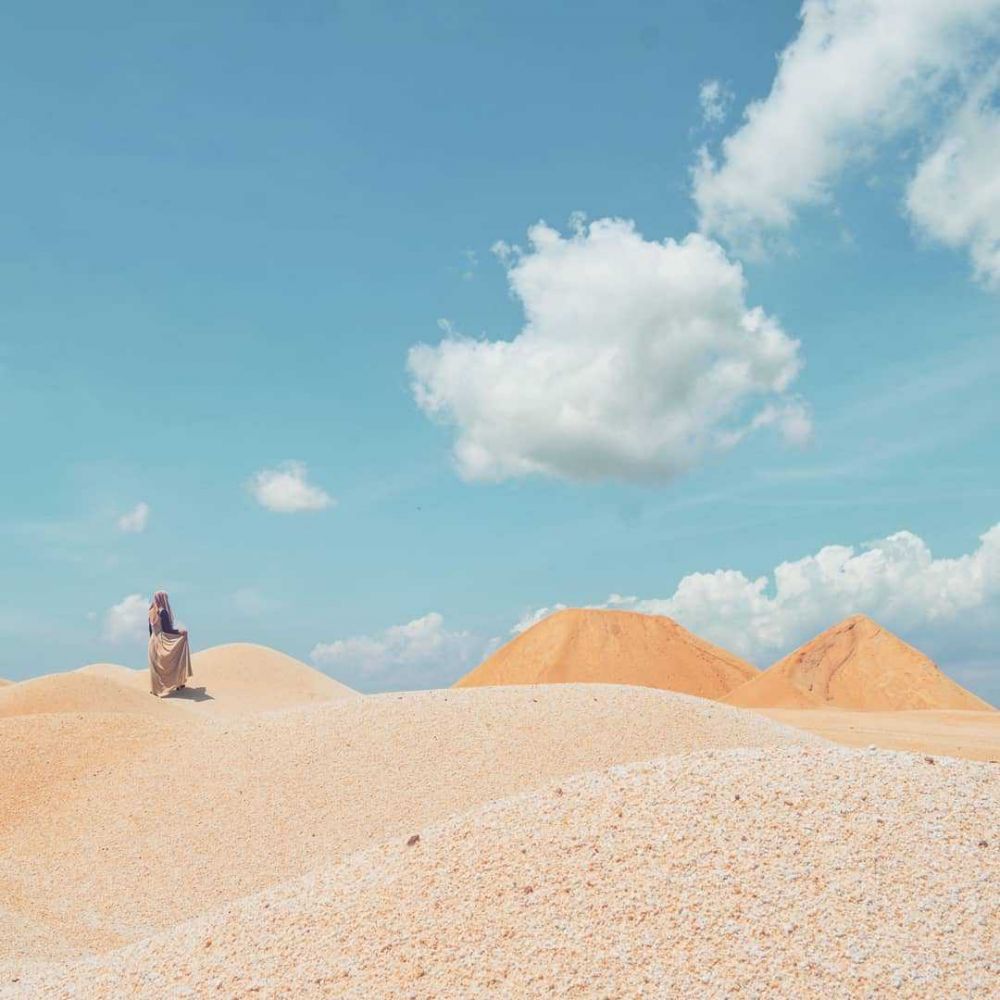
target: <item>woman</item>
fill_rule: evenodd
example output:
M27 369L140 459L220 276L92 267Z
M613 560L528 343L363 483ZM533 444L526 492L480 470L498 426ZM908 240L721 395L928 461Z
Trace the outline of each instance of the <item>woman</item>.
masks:
M148 650L151 681L151 694L162 697L185 687L187 681L192 675L187 630L176 628L168 596L165 592L159 591L154 594L148 610L149 634Z

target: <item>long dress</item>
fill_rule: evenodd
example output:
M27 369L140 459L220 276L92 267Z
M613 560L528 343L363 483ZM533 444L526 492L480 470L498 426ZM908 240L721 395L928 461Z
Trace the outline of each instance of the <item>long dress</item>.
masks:
M148 647L151 687L151 692L158 697L162 697L183 686L192 675L188 638L186 634L173 631L169 615L162 610L149 624L150 633Z

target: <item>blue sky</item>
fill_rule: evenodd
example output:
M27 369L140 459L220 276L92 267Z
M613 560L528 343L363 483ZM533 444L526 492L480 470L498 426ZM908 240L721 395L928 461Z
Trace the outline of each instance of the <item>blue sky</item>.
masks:
M0 499L0 675L14 679L97 661L144 662L139 598L165 587L197 648L237 639L274 645L367 690L447 684L542 607L603 603L663 612L763 666L851 611L866 611L924 649L961 682L994 701L1000 696L1000 532L1000 482L995 391L1000 370L1000 201L995 177L997 4L838 0L801 18L798 3L706 3L281 3L147 8L105 3L0 13L0 62L6 134L0 255L0 411L5 473Z

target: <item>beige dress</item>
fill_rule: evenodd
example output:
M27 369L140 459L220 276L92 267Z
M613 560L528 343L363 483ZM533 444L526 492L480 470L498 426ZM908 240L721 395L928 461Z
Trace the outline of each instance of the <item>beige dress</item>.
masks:
M150 621L151 631L148 646L151 686L151 692L158 697L163 697L185 684L192 675L188 638L187 634L169 634L164 632L161 618L157 615L155 619Z

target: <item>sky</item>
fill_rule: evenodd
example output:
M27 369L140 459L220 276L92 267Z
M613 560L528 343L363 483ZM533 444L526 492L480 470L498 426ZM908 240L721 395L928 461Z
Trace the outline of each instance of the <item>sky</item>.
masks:
M275 646L364 691L445 686L541 615L564 604L660 612L763 667L850 613L865 612L923 650L971 691L1000 702L1000 173L1000 0L828 0L743 2L292 2L41 5L0 10L0 77L5 135L0 236L0 443L0 675L13 680L94 662L145 663L145 602L165 588L196 649L237 640Z

